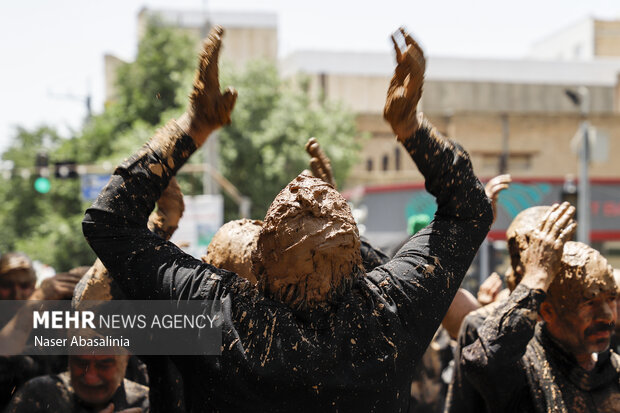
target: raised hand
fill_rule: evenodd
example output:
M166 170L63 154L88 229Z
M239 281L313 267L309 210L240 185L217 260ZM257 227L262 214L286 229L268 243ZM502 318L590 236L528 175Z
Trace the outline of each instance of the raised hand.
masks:
M511 177L508 173L503 175L499 175L489 180L485 187L485 192L488 198L491 200L493 212L493 221L495 221L497 214L497 210L496 206L498 197L500 192L508 188L511 182Z
M220 89L218 61L222 38L224 31L222 27L216 26L211 29L208 38L204 41L203 48L199 60L199 66L195 76L193 88L190 98L188 113L190 120L190 134L198 146L202 145L210 133L216 129L231 122L231 114L237 98L237 92L232 88L228 87L222 95Z
M150 230L161 237L167 240L169 240L178 227L178 224L183 214L185 205L184 204L183 195L177 180L173 177L166 188L162 193L157 202L157 210L151 214L147 225Z
M393 34L392 39L396 53L397 65L388 90L384 111L384 117L390 124L399 141L403 141L412 135L419 126L416 109L421 96L425 70L425 58L422 49L402 27L398 29L404 38L406 48L403 52Z
M334 179L330 160L324 152L316 139L313 137L308 140L305 146L307 153L311 156L310 165L313 175L321 179L336 188L336 184Z
M577 225L573 218L576 209L567 202L554 205L540 223L538 228L531 233L528 246L521 255L521 259L524 270L524 275L521 283L533 289L541 289L546 292L559 270L564 244L572 237Z

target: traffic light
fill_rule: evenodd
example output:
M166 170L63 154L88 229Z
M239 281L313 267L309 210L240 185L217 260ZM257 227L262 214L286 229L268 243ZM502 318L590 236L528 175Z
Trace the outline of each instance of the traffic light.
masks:
M55 171L54 176L59 179L69 179L78 177L77 169L77 165L75 161L70 160L68 161L55 162Z
M49 171L48 167L49 163L49 158L48 154L44 152L41 152L36 154L35 167L37 176L45 176L45 177L49 176Z
M36 154L35 167L36 178L34 182L34 189L38 192L44 194L49 192L51 188L51 184L49 178L49 158L47 153L41 152Z

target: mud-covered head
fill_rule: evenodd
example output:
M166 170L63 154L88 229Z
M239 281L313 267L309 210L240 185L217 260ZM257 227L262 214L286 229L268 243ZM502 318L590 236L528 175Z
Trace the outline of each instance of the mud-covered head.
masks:
M506 232L506 238L511 262L512 272L506 273L506 282L509 289L514 290L523 277L523 268L521 260L521 253L528 247L530 240L530 234L536 229L550 209L552 207L546 206L535 206L521 211L512 221Z
M216 233L209 244L206 256L202 257L203 261L223 269L234 272L255 284L257 280L252 271L252 253L256 248L259 233L262 228L262 221L245 219L231 221L223 225Z
M281 191L272 203L267 212L252 259L255 273L258 279L258 286L267 296L285 303L295 309L314 308L333 301L350 286L351 281L361 267L360 241L358 230L347 202L332 186L317 178L308 175L300 174Z
M36 274L32 262L28 256L22 253L16 252L7 252L0 257L0 299L5 300L25 300L33 293L36 282Z
M555 317L547 317L546 322L551 323L550 329L559 341L574 352L590 353L605 350L609 345L609 341L614 328L617 317L616 300L618 288L613 275L613 269L599 252L585 244L578 242L567 242L564 247L562 259L558 274L554 279L548 290L547 299L556 315Z
M568 241L564 247L560 270L549 288L548 298L561 312L571 312L580 301L591 300L600 294L608 292L615 293L617 288L613 273L613 269L608 262L598 251L583 243Z

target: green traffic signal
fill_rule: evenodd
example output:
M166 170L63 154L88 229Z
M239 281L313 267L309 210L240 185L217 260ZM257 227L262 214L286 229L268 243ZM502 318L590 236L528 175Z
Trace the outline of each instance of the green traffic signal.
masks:
M35 180L34 185L34 189L38 192L44 194L49 192L51 188L51 183L49 179L44 177L39 177Z

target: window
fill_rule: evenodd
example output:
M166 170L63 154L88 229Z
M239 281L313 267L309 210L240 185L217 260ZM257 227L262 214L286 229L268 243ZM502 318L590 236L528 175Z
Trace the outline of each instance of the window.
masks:
M395 170L400 170L401 165L401 151L399 147L396 147L395 150Z

